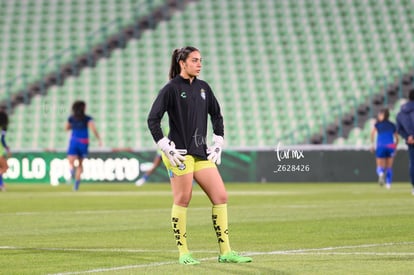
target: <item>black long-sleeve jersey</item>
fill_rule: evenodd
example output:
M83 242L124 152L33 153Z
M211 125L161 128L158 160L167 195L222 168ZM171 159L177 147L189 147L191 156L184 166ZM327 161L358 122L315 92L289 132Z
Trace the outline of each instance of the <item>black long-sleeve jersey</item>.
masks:
M186 149L188 154L206 159L207 155L206 151L207 147L206 142L208 113L210 116L214 134L224 137L224 126L219 104L212 91L209 85L204 81L194 78L192 82L177 75L165 85L160 91L152 106L147 120L148 126L156 143L164 137L160 123L165 112L168 112L169 122L169 133L168 138L174 142L177 149Z

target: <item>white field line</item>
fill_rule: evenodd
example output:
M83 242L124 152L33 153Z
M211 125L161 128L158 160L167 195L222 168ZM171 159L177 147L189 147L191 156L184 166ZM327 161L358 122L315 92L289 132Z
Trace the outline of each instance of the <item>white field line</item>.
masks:
M359 255L378 256L414 256L414 252L304 252L300 253L287 253L286 255L335 255Z
M177 249L169 250L164 250L158 249L160 250L137 249L107 248L109 249L103 248L37 248L25 247L5 246L0 246L0 250L22 250L45 251L50 251L73 252L110 252L133 253L177 253ZM196 250L192 250L193 253L217 253L217 251Z
M345 246L318 248L287 250L264 252L244 252L243 255L253 256L258 255L360 255L383 256L410 256L414 255L414 252L363 252L359 251L353 252L338 252L335 250L368 248L398 246L414 245L414 242L396 242L394 243L388 243L368 244ZM176 250L151 250L117 249L93 249L71 248L30 248L7 246L0 246L0 250L21 250L26 249L54 251L74 251L97 252L119 252L142 253L166 252L177 253ZM163 262L159 262L134 265L130 265L108 268L101 268L82 271L67 272L52 274L50 275L71 275L92 273L116 271L120 270L133 269L153 267L173 264L177 264L177 261L165 261ZM218 257L207 257L199 260L204 261L214 260ZM192 251L196 253L216 253L213 251Z
M175 261L171 261L167 262L163 262L153 263L138 265L132 265L109 268L105 268L95 269L85 271L73 272L66 272L62 273L50 274L48 275L66 275L85 274L90 273L107 272L123 270L130 269L144 268L160 266L165 265L174 264L177 262Z
M141 190L133 191L90 191L80 191L75 193L71 191L53 192L43 192L35 193L19 194L15 194L9 193L17 197L21 198L30 197L38 198L49 197L74 197L103 196L101 197L110 196L128 196L133 197L152 196L161 197L168 196L172 196L172 191L139 191ZM277 191L269 190L257 191L245 190L247 191L239 190L227 190L228 195L241 196L251 195L258 196L276 196L293 195L304 194L302 195L311 194L318 194L322 192L309 190L305 192L303 191L287 191L283 190ZM193 196L205 196L205 193L201 190L193 190L192 193Z
M59 216L69 214L81 215L112 214L126 214L133 213L131 214L142 213L150 213L154 212L159 213L163 211L170 213L171 211L171 206L166 208L138 209L130 209L108 210L79 210L57 211L44 211L22 212L14 212L0 213L0 217L3 216L25 216L46 215ZM201 211L210 210L212 206L208 206L204 207L192 207L190 211Z
M414 242L401 242L395 243L391 242L393 243L367 244L360 245L344 246L320 248L303 249L293 250L280 251L262 252L244 252L247 254L251 256L258 255L267 255L288 254L294 254L305 253L318 252L329 251L345 249L366 248L379 247L395 246L402 245L414 245Z
M169 208L146 209L132 209L110 210L79 210L57 211L44 211L22 212L16 212L0 213L0 216L25 216L46 215L53 215L60 216L64 214L84 215L107 214L121 214L136 213L140 213L144 212L147 213L163 211L171 211L171 207Z

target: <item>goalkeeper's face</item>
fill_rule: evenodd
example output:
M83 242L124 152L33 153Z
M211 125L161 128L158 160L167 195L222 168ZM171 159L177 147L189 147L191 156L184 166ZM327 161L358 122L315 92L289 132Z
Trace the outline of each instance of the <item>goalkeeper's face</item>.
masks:
M200 52L196 51L194 51L190 53L185 61L181 61L180 63L181 67L181 73L183 76L194 77L199 75L201 71L202 65L202 60Z

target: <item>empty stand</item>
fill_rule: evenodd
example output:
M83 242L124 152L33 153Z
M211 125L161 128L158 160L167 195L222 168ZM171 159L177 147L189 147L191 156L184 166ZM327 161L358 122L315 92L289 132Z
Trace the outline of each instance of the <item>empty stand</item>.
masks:
M406 0L354 0L342 1L320 0L311 1L305 0L291 1L251 0L231 1L201 0L187 4L184 12L178 12L168 21L159 23L154 30L147 30L139 38L128 43L126 48L114 51L110 58L99 61L95 68L84 70L79 77L68 79L63 87L53 87L45 97L34 100L29 106L17 108L12 117L13 127L34 133L29 140L16 129L10 133L17 147L26 148L65 148L67 138L62 125L69 113L72 101L79 98L87 101L89 113L94 116L99 130L103 133L104 144L109 147L153 148L154 144L146 126L146 119L150 106L158 91L167 80L171 52L174 48L192 44L201 49L204 60L201 78L209 82L222 105L225 120L226 146L274 146L280 141L287 144L305 142L324 125L334 121L370 97L372 87L379 77L387 76L385 82L392 82L396 76L390 70L396 67L405 72L411 68L414 49L412 42L414 22L409 11L413 10L414 2ZM12 78L24 68L31 73L38 70L40 63L49 57L45 54L77 43L77 48L87 47L87 34L129 10L136 1L127 1L126 7L121 7L111 0L111 9L100 1L78 1L48 4L44 1L33 1L35 8L29 14L27 4L3 4L0 14L13 23L23 12L26 18L31 17L32 35L24 38L34 42L20 44L12 50L11 43L0 43L0 74ZM0 33L7 33L8 41L22 41L24 29L0 23ZM337 140L343 144L359 144L364 142L366 130L354 130L348 140ZM49 120L39 120L45 102L62 111L51 115ZM95 5L94 11L88 6L80 9L77 5ZM57 24L58 20L65 20L65 25ZM44 19L46 11L53 14ZM32 53L40 47L41 51Z
M2 37L0 44L0 85L10 79L22 74L26 74L29 82L37 80L43 75L55 70L78 55L85 52L91 47L100 43L129 24L135 19L149 14L150 10L161 5L165 2L161 0L148 1L144 0L115 1L111 0L91 0L51 1L25 0L23 1L1 1L0 6L0 33ZM0 87L0 101L7 96L5 87ZM14 91L18 90L21 86L14 86Z

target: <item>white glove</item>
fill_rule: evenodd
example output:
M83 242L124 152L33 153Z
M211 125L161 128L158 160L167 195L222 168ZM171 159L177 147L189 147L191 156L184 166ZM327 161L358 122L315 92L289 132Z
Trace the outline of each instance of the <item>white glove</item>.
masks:
M224 140L222 136L218 136L213 134L213 137L212 142L213 140L213 145L207 148L207 152L208 156L207 159L214 163L215 163L218 165L220 165L221 161L221 157L222 147L224 143Z
M180 154L186 154L186 150L177 150L173 141L170 141L167 137L163 137L162 139L157 142L158 147L161 149L168 158L171 164L171 165L176 167L182 165L182 163L185 159L186 158Z

